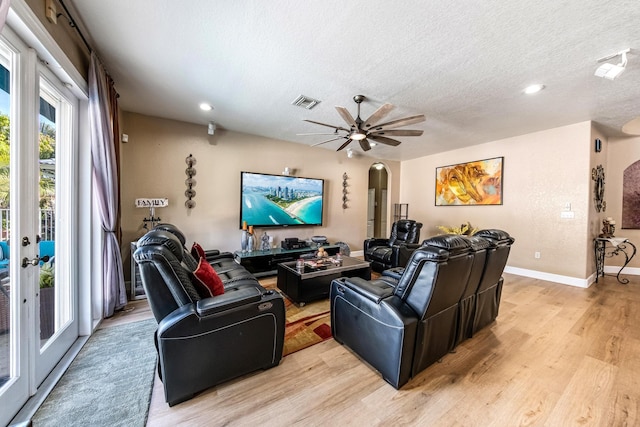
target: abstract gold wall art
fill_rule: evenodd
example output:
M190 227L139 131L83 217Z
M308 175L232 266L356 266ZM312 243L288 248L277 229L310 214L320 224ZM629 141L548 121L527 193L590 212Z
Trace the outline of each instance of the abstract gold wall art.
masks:
M435 206L467 205L502 205L502 189L503 157L488 159L440 167L436 167L436 181Z

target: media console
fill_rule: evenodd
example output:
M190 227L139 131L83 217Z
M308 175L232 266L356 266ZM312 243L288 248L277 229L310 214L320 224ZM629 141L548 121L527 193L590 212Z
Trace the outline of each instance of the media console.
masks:
M284 262L294 261L304 255L316 253L320 247L324 248L328 255L336 255L340 250L340 246L336 245L324 245L317 248L308 247L297 249L289 249L277 248L265 251L259 250L255 250L250 252L234 251L234 260L244 267L256 277L268 276L277 274L277 265Z

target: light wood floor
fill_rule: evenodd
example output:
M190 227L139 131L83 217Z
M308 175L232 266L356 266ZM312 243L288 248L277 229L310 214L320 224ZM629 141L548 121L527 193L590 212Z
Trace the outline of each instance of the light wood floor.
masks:
M398 391L383 381L379 375L344 347L330 340L285 357L277 368L252 374L201 393L193 399L171 408L165 403L162 386L157 377L153 391L148 426L288 426L293 425L316 426L350 425L495 426L640 426L640 278L631 276L629 285L621 285L612 277L607 277L587 290L513 275L505 274L505 283L498 320L459 347L456 351L428 368ZM142 302L131 313L137 319L150 313Z

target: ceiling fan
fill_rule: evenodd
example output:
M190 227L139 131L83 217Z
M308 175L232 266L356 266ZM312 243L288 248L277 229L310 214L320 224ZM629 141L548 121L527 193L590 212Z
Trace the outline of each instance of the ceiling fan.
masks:
M312 145L315 146L342 139L347 140L336 150L339 151L345 148L353 141L358 141L362 149L366 152L372 148L369 139L376 142L392 146L397 146L402 142L387 136L421 136L424 130L401 130L396 128L425 121L425 116L421 114L378 124L394 107L392 104L386 103L377 109L367 120L363 121L360 117L360 105L365 99L365 95L357 95L352 98L358 107L357 114L355 120L345 107L336 106L335 108L343 119L349 126L349 128L327 124L310 120L304 120L304 121L335 129L333 133L323 135L334 135L334 138ZM319 135L323 133L312 133L310 134L297 134L300 135ZM339 134L339 131L345 132L345 135Z

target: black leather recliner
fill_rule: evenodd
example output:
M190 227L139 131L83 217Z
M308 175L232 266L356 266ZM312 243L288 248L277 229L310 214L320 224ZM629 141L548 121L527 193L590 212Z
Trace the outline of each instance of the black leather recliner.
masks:
M485 267L476 292L476 297L475 308L470 337L476 332L495 320L498 314L503 284L503 279L502 275L505 268L511 247L515 240L507 232L496 229L487 229L476 232L474 236L480 237L485 239L491 244L487 249Z
M456 346L463 341L473 335L473 325L476 309L476 294L485 269L487 248L492 244L487 240L478 236L471 236L467 238L470 244L473 256L473 260L467 284L459 303L459 308L458 325L455 344Z
M466 287L472 264L473 257L468 239L454 235L446 235L434 238L438 246L423 246L414 251L399 281L386 276L370 281L358 278L340 278L332 282L330 294L332 334L336 341L347 346L382 374L383 378L393 386L399 388L411 378L453 349L457 332L459 302Z
M371 262L371 267L374 271L381 272L387 269L400 266L404 267L415 249L419 247L420 230L423 224L413 220L403 219L395 222L392 226L391 235L389 239L379 238L375 238L364 240L364 260Z
M155 338L159 356L158 372L164 386L166 402L171 406L191 398L194 394L223 382L257 370L269 368L278 365L282 357L284 339L285 311L283 298L277 293L265 290L256 279L246 278L225 283L225 294L203 298L194 285L195 277L184 262L186 250L176 235L166 230L154 229L139 239L133 257L139 265L142 281L151 309L158 324Z

